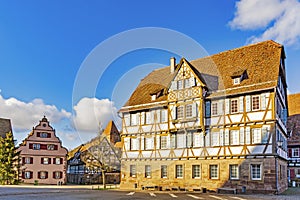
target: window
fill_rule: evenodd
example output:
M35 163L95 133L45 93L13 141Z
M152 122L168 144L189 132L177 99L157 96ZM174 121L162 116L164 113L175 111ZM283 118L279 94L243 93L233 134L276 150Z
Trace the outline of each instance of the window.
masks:
M218 115L218 103L217 102L213 102L211 106L212 111L211 111L213 116L214 116Z
M46 165L51 164L51 159L46 157L42 158L41 159L41 164L45 164Z
M38 171L38 178L41 179L47 179L48 177L48 172L44 171L40 171L39 173Z
M238 145L239 143L239 131L237 130L234 130L230 131L230 144L233 145Z
M131 126L134 126L138 124L137 118L138 119L137 117L139 116L136 114L132 114L130 115L131 119L130 117L131 120L130 124L131 122Z
M48 137L48 133L44 132L41 132L40 135L41 138L48 138L49 136ZM49 135L50 135L50 134L49 133Z
M48 150L54 150L54 145L52 144L48 144L47 147Z
M292 157L299 157L299 148L292 148Z
M139 150L139 140L140 142L139 138L133 137L135 138L131 138L131 143L130 141L131 149L132 150Z
M56 157L58 158L53 158L53 164L57 164L58 165L63 163L63 158L62 158Z
M136 166L134 165L130 165L130 177L136 177Z
M240 84L240 77L235 77L237 78L233 78L233 84L235 85Z
M252 131L252 143L254 144L261 143L261 129L259 128L253 128Z
M62 172L58 171L54 171L56 172L53 172L53 177L54 179L58 179L62 178Z
M252 109L253 111L261 109L260 108L260 96L252 96Z
M186 108L185 114L187 115L185 115L187 119L188 118L189 118L193 116L192 113L192 104L187 104L189 105L186 105L185 109Z
M177 118L180 119L184 118L184 107L183 106L179 106L178 108L177 106Z
M251 164L251 179L254 180L261 180L261 164Z
M32 177L33 172L29 171L25 171L24 174L24 178L27 179L31 179Z
M150 136L151 137L148 136L146 137L145 138L145 150L150 150L154 149L154 137Z
M177 144L176 148L186 148L186 134L182 133L178 133L176 134L177 138Z
M190 148L193 146L193 133L192 132L188 132L187 135L187 147Z
M192 178L200 178L200 165L192 165Z
M210 178L213 179L218 179L218 165L210 165Z
M230 175L230 179L239 179L239 168L237 164L235 165L229 165Z
M23 163L26 164L33 164L33 158L31 157L26 157L24 158L23 159Z
M170 142L171 148L176 148L176 134L172 134L170 137Z
M193 146L196 147L203 147L204 145L204 139L203 132L199 133L198 132L194 133L193 140Z
M183 178L183 166L181 165L176 165L176 178Z
M185 88L190 88L190 79L184 79L184 84Z
M147 178L151 178L151 166L149 165L145 165L145 177Z
M33 144L33 149L35 150L39 150L40 148L40 144Z
M178 80L177 85L178 90L179 89L183 89L183 80Z
M161 168L161 178L167 178L167 165L162 165Z
M238 100L237 99L233 99L232 101L231 99L231 113L237 113L238 111Z
M162 149L166 149L167 147L167 137L169 136L161 136L160 141L161 150Z

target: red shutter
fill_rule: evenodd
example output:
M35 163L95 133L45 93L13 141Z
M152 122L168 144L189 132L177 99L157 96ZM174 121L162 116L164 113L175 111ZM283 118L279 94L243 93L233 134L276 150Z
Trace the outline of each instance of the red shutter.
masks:
M40 137L40 132L37 132L37 137Z
M33 157L30 157L30 164L33 164Z
M22 157L22 164L25 164L25 157Z
M31 142L29 145L29 149L33 149L33 144Z
M47 138L51 138L51 133L47 133Z
M55 180L55 172L53 172L53 177Z
M45 179L49 178L48 177L48 172L46 172Z
M40 147L40 149L47 150L47 145L45 144L41 144Z
M41 158L41 164L43 164L43 158Z
M25 171L23 171L22 174L22 178L25 179Z
M64 173L60 172L60 178L62 178L62 174Z
M56 164L56 158L53 158L53 164Z
M48 158L48 164L51 164L51 158Z
M31 170L30 175L30 179L34 178L33 177L33 172Z
M60 164L63 164L63 158L60 158Z
M295 178L295 169L290 169L290 178L293 179Z
M288 151L288 157L290 157L291 159L292 155L292 149L289 148Z
M54 150L58 150L58 146L56 145L54 145Z
M40 176L40 172L38 172L38 176L39 180L41 177Z

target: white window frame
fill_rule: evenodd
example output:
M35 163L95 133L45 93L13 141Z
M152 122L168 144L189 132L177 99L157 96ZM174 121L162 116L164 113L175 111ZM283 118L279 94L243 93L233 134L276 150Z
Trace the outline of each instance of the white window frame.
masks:
M239 145L239 130L230 130L230 145Z
M230 102L230 113L233 114L234 114L239 112L239 99L231 99ZM236 102L236 111L233 111L233 102Z
M229 168L230 172L229 170L230 178L232 180L238 180L239 178L239 168L238 164L231 164L230 166L229 164Z
M185 118L189 118L193 117L193 105L192 104L188 104L186 105L185 106Z
M46 157L41 158L43 159L43 163L44 165L48 165L49 163L49 159L50 158Z
M192 178L195 179L200 179L201 177L201 165L192 165Z
M219 179L219 165L215 164L211 165L209 165L209 169L210 179Z
M299 148L292 148L292 157L299 157Z
M182 179L183 177L183 165L176 165L175 168L176 172L175 170L175 178Z
M151 165L145 165L145 178L151 178Z
M211 133L211 142L212 144L210 145L215 146L220 146L220 140L219 142L220 137L220 133L215 131Z
M153 150L154 148L154 136L150 135L152 136L145 136L145 140L144 149L147 150Z
M213 116L217 116L218 114L218 105L219 107L218 102L212 102L211 105L211 115Z
M251 180L262 180L262 164L250 164L250 170L251 176ZM258 170L254 168L258 167L259 166L259 173L256 172L258 171L255 172L252 170ZM260 176L257 176L258 175Z
M26 164L31 164L31 157L25 157L25 161L24 159L25 163Z
M31 179L31 172L29 171L25 171L24 174L25 172L24 177L26 179Z
M177 107L177 119L184 119L184 107L185 106L181 105Z
M252 134L252 144L258 144L262 143L262 139L261 128L252 128L251 132Z
M167 165L161 165L161 178L167 178L168 176L168 169Z
M240 84L240 77L237 77L233 78L233 84L236 85Z
M57 157L55 159L55 164L59 165L63 163L60 162L60 159L61 158Z
M136 165L130 165L130 177L136 177Z
M161 112L161 122L163 123L168 121L168 111L166 109L162 109Z
M160 148L163 149L167 149L168 148L167 145L168 138L167 137L169 136L161 136L160 139Z

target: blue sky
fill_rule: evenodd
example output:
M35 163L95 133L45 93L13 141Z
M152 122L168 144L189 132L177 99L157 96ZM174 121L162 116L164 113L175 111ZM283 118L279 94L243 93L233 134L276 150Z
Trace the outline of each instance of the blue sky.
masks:
M195 0L185 1L160 1L156 0L148 1L112 1L57 1L47 0L7 1L2 0L0 6L0 117L11 118L15 136L18 142L22 141L45 113L66 147L73 148L95 136L100 121L103 127L112 118L114 113L124 104L134 88L142 77L155 68L168 65L170 56L180 57L169 52L148 48L130 52L115 59L105 70L101 77L94 95L81 96L73 102L73 93L74 83L84 61L97 46L115 35L133 29L147 27L155 27L173 30L186 35L199 43L209 55L246 45L250 43L268 39L272 39L284 45L287 57L286 64L289 93L298 93L300 89L298 78L300 71L298 64L300 60L300 48L299 44L300 32L300 3L296 0L279 1L275 0L267 0L263 1L253 0L247 1L219 0L199 1ZM114 53L119 47L107 48L107 53ZM173 41L175 46L181 46L180 42ZM80 125L74 126L73 120Z

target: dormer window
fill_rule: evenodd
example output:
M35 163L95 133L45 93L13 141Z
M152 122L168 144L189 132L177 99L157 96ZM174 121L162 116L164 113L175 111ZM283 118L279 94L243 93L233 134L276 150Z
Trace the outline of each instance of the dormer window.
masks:
M240 77L237 77L233 78L233 84L236 85L240 84Z
M153 101L156 100L156 94L152 94L151 97L152 102Z

